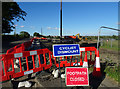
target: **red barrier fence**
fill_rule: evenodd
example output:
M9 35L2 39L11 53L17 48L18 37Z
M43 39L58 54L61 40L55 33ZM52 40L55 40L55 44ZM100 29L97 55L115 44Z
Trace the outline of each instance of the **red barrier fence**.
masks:
M19 53L24 51L30 47L32 43L33 40L30 41L26 42L25 42L21 44L17 45L14 47L8 50L7 50L6 54L13 53ZM6 63L7 65L6 70L8 70L8 68L9 68L11 64L10 60L9 59Z
M34 39L41 39L38 37L34 38L33 38L29 41L23 43L15 46L15 47L12 48L7 50L6 54L11 53L18 53L24 51L30 47Z
M32 43L32 41L27 41L29 42L24 42L23 45L25 46L22 46L26 49L30 47Z
M52 52L50 50L46 49L37 49L39 50L28 51L24 51L20 53L15 53L2 55L1 61L2 63L2 81L8 80L12 78L15 78L26 75L27 74L29 74L44 70L51 68L52 64L52 60L53 60L55 65L57 66L55 67L59 67L58 60L57 60L59 57L58 58L54 57L53 56ZM79 66L82 66L83 59L86 58L87 58L88 62L89 65L94 64L97 49L94 47L81 47L80 49L81 55L79 56L73 56L67 57L69 56L61 57L60 58L60 67L74 66L78 65L76 64L77 62ZM18 62L19 68L17 68L17 71L15 67L14 69L15 61L17 60L19 60L19 64ZM32 66L32 68L28 68L31 66ZM93 57L91 56L94 55ZM39 64L36 64L37 63Z
M94 47L80 47L80 53L82 53L78 56L72 56L58 57L54 57L52 52L50 50L46 49L41 49L29 51L26 51L24 50L31 46L32 43L34 39L36 39L37 38L33 38L32 40L31 38L31 41L26 42L22 44L18 45L13 48L9 49L6 54L2 55L0 55L1 59L0 57L0 63L2 63L2 70L0 70L1 73L2 71L2 81L10 80L11 78L15 78L26 75L27 74L29 74L44 70L51 68L51 67L53 64L57 67L59 67L58 60L60 60L60 67L75 66L83 66L83 60L85 59L87 60L89 65L94 65L96 58L97 49ZM14 64L15 65L17 64L18 66L18 68L15 68ZM16 61L17 61L19 62L16 63ZM51 62L53 61L54 63Z
M50 68L52 66L51 55L52 57L51 51L50 51L47 49L38 49L40 50L29 51L25 51L21 53L8 54L2 55L2 60L1 58L2 66L2 81L9 80L12 78L15 78L26 75L27 74L36 73L34 72L42 71L44 68L45 70ZM15 61L18 60L19 60L19 68L16 69L15 67L14 69ZM8 61L9 61L11 65L10 65L9 69L7 65L8 65ZM43 58L44 62L42 63L41 64L42 59L40 58ZM37 64L38 63L40 64Z
M18 53L24 51L26 50L24 49L28 49L31 45L33 40L37 38L32 38L31 41L25 42L21 44L17 45L16 46L12 48L7 50L6 54L11 53Z
M81 51L80 56L73 56L67 57L69 56L62 57L58 58L60 57L54 57L52 56L54 61L54 65L55 63L56 67L59 67L58 59L59 61L60 59L60 67L75 66L79 65L80 66L84 65L83 64L83 60L86 55L86 57L88 61L89 66L90 65L94 65L96 54L97 49L94 47L80 47L80 53ZM89 55L89 60L88 58ZM91 57L94 56L93 58Z

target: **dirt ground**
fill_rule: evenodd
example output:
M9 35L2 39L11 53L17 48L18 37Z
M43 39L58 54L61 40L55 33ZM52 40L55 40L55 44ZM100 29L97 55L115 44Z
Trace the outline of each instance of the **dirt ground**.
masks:
M104 61L102 62L107 61L115 63L118 63L118 54L119 56L118 51L114 51L106 49L100 48L99 53L100 53L100 57L101 61Z

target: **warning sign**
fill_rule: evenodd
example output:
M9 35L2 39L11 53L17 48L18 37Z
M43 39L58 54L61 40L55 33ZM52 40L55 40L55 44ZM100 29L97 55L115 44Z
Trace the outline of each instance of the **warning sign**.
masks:
M62 44L58 45L53 45L53 55L54 57L67 56L80 55L80 49L79 44Z
M66 67L66 72L65 70L66 74L65 72L66 76L66 85L69 86L89 86L88 72L88 68L84 68L80 67L82 68L78 67Z

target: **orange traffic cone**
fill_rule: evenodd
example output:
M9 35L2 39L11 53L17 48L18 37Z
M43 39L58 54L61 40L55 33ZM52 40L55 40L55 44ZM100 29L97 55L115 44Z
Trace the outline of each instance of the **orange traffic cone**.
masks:
M83 67L87 67L88 69L88 65L87 56L87 52L85 52L85 56L83 64Z
M92 75L96 77L100 77L102 75L100 69L100 62L99 55L99 51L97 49L97 54L95 62L93 71Z

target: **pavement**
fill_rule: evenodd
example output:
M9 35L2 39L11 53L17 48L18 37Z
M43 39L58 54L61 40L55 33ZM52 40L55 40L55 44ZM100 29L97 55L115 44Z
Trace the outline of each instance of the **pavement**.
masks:
M103 89L101 88L108 89L114 89L112 88L116 89L120 89L118 87L118 84L115 82L111 80L107 77L103 75L101 76L103 77L97 78L92 76L92 72L90 72L89 75L89 86L82 86L78 88L82 89L80 88L85 89ZM39 73L39 76L36 77L36 79L40 85L43 85L41 86L45 88L43 89L54 88L52 87L60 88L61 87L61 83L63 88L71 89L76 87L67 87L65 83L65 79L62 79L62 83L61 82L60 76L59 78L54 78L53 75L49 74L52 76L45 78L47 79L42 79L42 75L41 77Z
M15 81L10 81L10 80L2 83L2 87L3 89L6 88L14 89L18 89L18 86L19 82L28 81L32 84L30 88L33 89L37 87L42 87L38 82L35 77L34 75L30 78L29 79L27 75L24 76L19 78L14 80ZM21 89L24 89L26 87L21 87Z
M18 82L25 81L30 81L32 84L31 89L37 88L40 89L38 88L42 89L41 88L45 89L54 88L61 88L61 82L60 77L58 78L53 78L53 74L52 76L51 73L48 73L46 74L51 76L44 77L46 72L47 71L42 71L41 73L36 76L35 75L34 73L33 76L30 78L29 79L27 75L22 77L15 80L14 81L12 84L11 81L8 81L4 83L2 83L2 87L3 89L6 88L14 89L18 89L17 86L18 86ZM76 86L72 87L67 87L65 83L65 79L62 79L62 88L73 89L77 89L75 88L79 89L120 89L120 88L118 88L118 84L115 82L111 80L107 77L96 78L92 77L91 78L91 73L89 73L89 85L91 86L87 86L75 87ZM23 87L19 89L24 89L24 87Z

